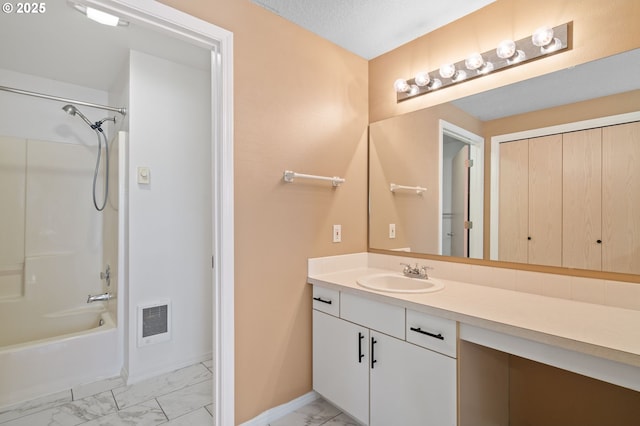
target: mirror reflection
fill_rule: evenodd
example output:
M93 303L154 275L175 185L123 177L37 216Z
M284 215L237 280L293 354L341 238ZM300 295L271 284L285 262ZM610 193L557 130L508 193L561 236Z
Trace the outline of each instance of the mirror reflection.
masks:
M618 132L602 128L639 120L640 99L640 49L631 51L455 101L383 120L370 125L369 195L370 199L369 239L371 248L414 252L640 274L640 229L635 232L640 214L640 199L631 195L640 193L640 177L629 164L640 161L640 144L635 131L625 127ZM490 145L491 188L483 188L484 144ZM595 137L578 132L596 128L601 137L599 142L573 142L574 138L591 140ZM427 191L390 191L390 183L410 187L423 186ZM482 206L483 192L491 192L491 208ZM600 172L610 176L609 181L596 182L591 178ZM482 235L484 219L489 223L490 235ZM515 156L520 163L509 159L510 151L520 151ZM611 163L613 156L620 157L625 164ZM599 198L602 208L595 209L593 199ZM611 174L622 169L629 170L623 175ZM600 192L584 192L600 185ZM616 216L604 211L625 212ZM596 247L586 248L585 241Z

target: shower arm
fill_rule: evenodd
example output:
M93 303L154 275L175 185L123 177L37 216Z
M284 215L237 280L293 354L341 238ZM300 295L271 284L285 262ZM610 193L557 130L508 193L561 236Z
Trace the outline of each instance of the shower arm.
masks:
M18 94L42 98L51 100L80 105L105 110L117 112L124 116L128 113L125 107L115 107L80 101L72 99L59 97L45 94L18 89L5 86L0 86L0 90Z

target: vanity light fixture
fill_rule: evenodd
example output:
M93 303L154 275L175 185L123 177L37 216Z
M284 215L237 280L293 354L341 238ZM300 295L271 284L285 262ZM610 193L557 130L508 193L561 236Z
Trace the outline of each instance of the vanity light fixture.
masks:
M70 1L69 0L68 4L80 13L84 15L88 18L94 21L104 25L111 26L128 26L129 22L121 19L117 16L111 14L76 2Z
M479 53L473 53L464 60L454 63L443 64L439 69L430 72L424 71L417 73L415 77L409 80L397 79L394 84L398 102L424 94L434 90L483 76L492 72L519 65L534 60L568 49L569 32L571 28L570 22L554 27L542 27L536 30L531 36L518 40L504 40L498 44L497 49ZM440 75L441 79L430 77L436 74Z

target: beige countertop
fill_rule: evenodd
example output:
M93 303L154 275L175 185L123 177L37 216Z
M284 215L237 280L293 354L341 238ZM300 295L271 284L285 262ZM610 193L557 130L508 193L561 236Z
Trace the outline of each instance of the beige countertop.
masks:
M433 293L409 294L374 291L359 286L356 281L359 277L379 273L398 273L395 271L366 267L308 276L308 283L358 295L422 312L433 314L469 325L618 362L640 368L640 311L574 301L441 279L435 279L445 284L445 289Z

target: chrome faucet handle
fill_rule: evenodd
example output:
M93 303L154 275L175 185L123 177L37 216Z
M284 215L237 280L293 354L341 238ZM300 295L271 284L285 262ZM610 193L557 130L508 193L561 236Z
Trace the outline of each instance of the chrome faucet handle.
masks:
M417 269L417 265L416 263L416 268L412 267L410 264L401 262L400 265L404 266L403 271L403 272L408 273L406 272L416 271Z
M110 265L107 265L106 269L104 272L100 272L100 279L102 280L106 280L106 285L109 286L110 286L110 278L111 274Z
M423 265L420 268L420 274L426 279L428 279L428 271L433 270L434 268L429 266Z

